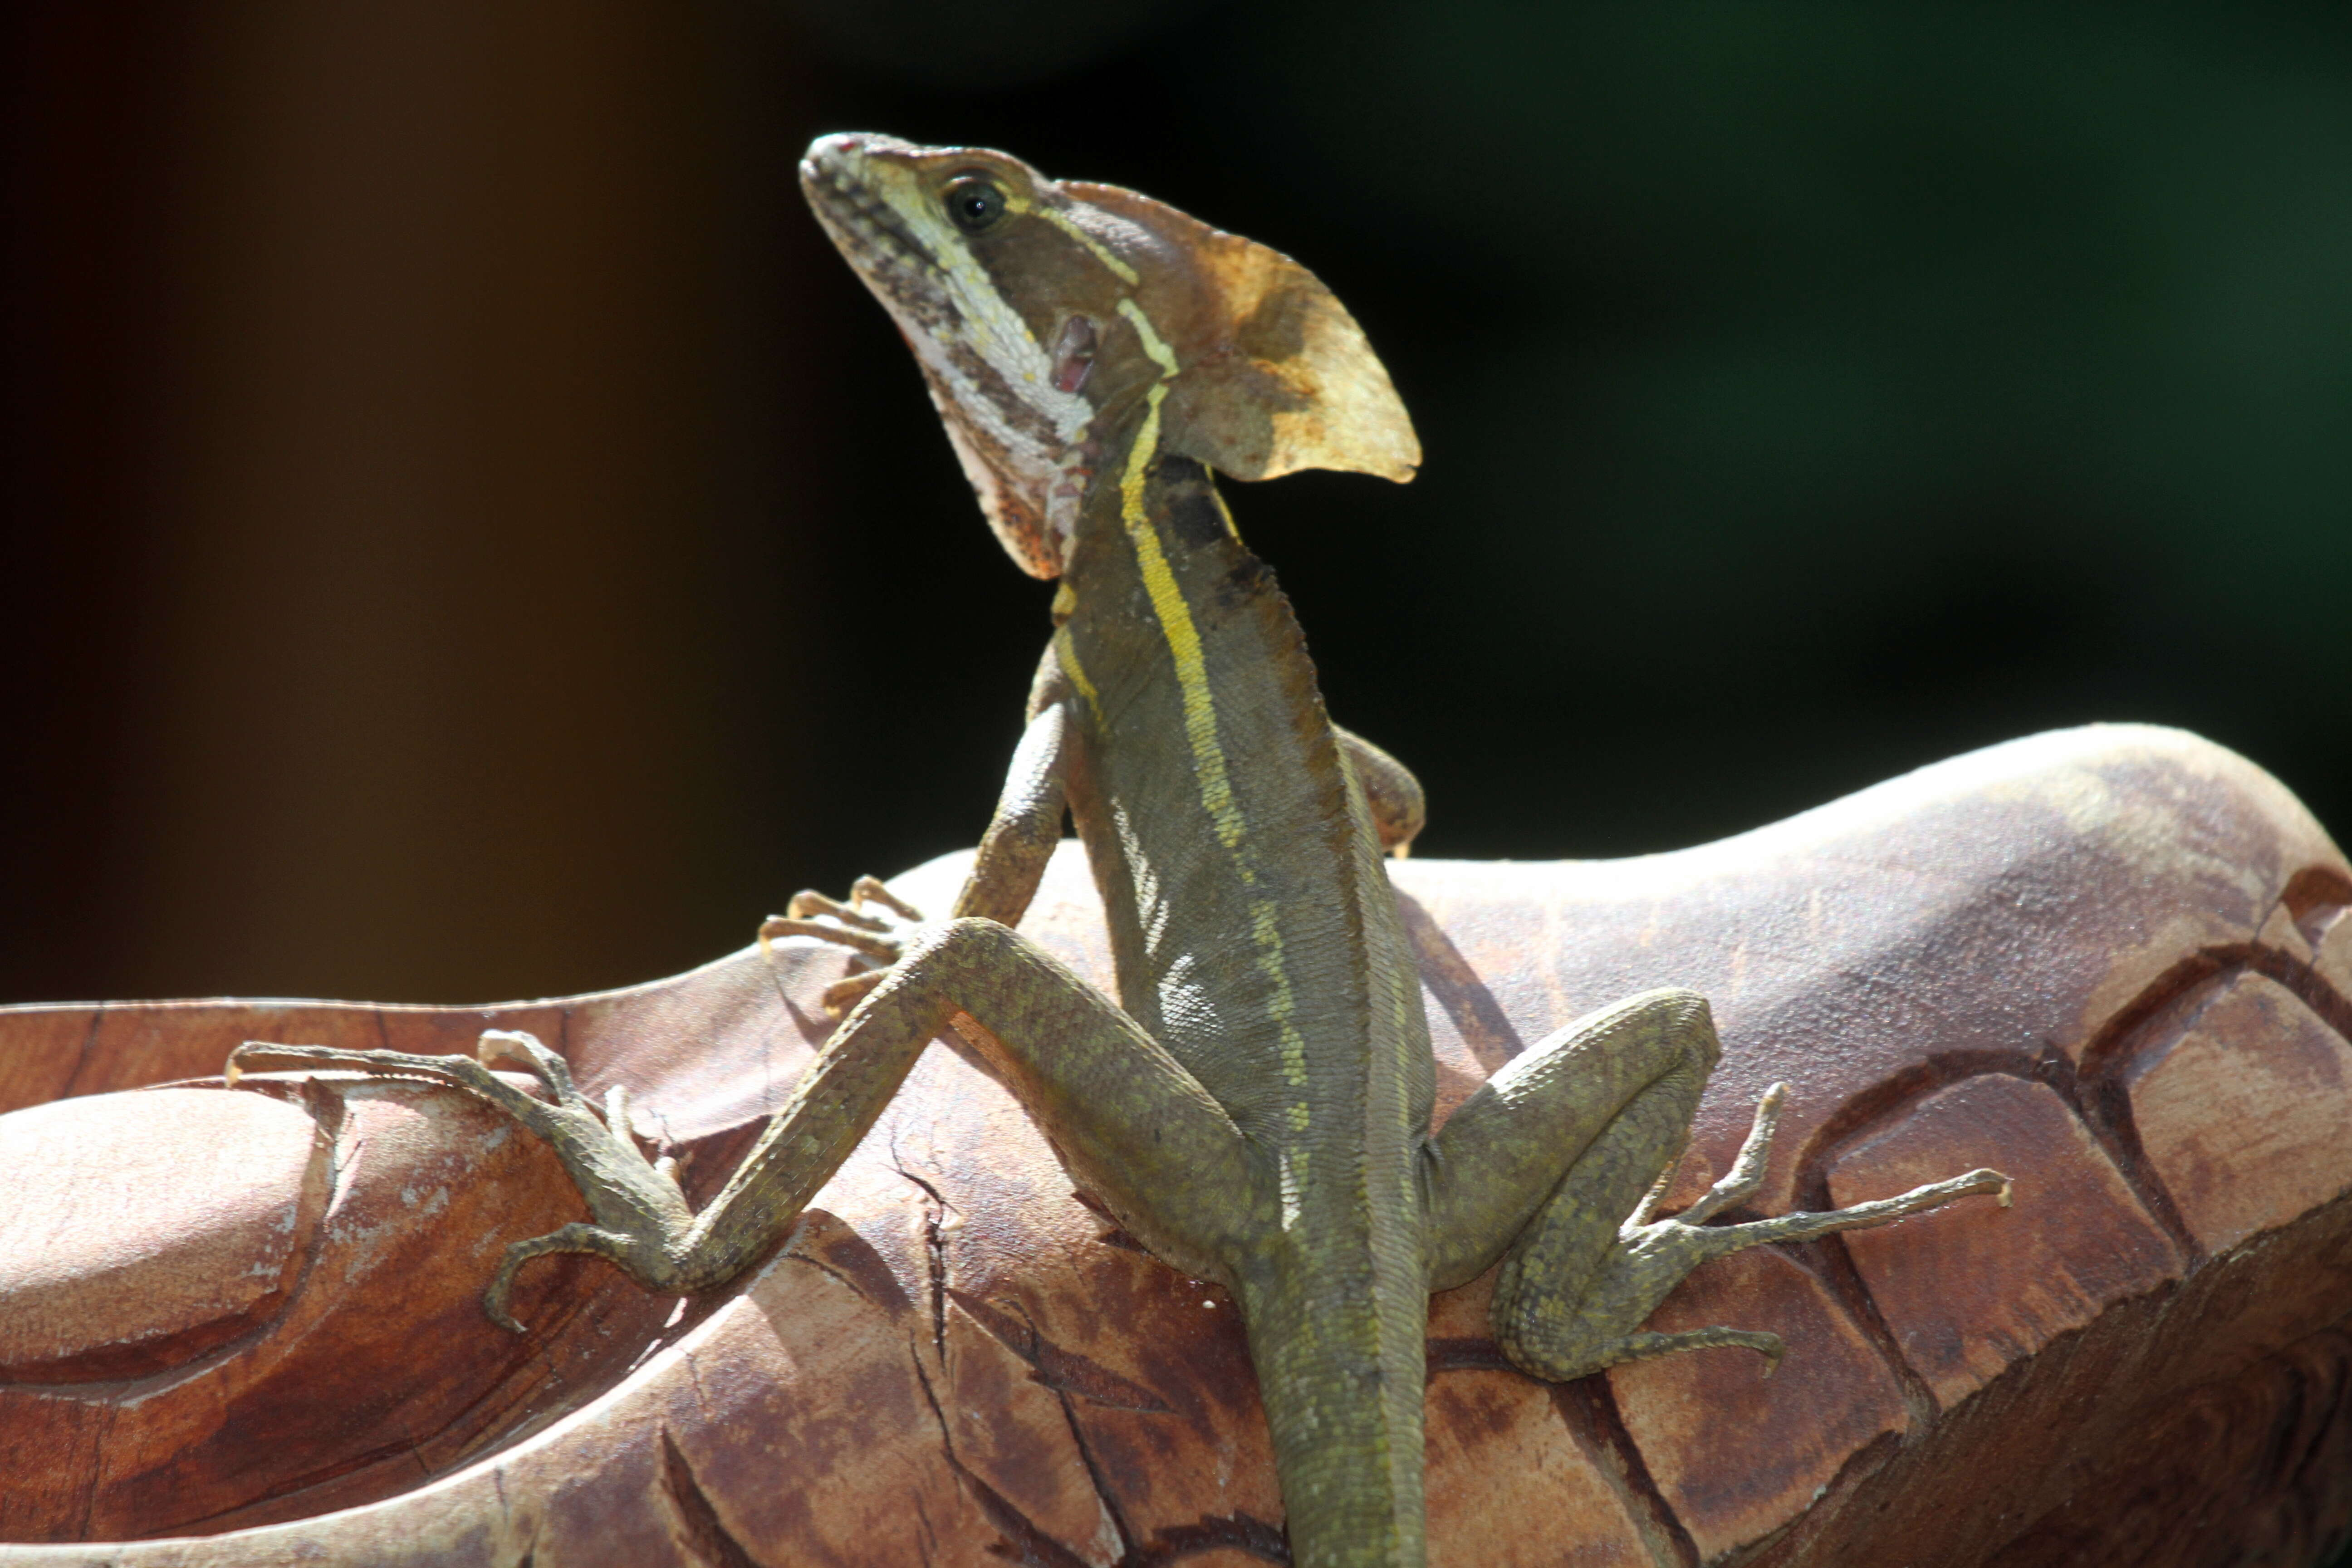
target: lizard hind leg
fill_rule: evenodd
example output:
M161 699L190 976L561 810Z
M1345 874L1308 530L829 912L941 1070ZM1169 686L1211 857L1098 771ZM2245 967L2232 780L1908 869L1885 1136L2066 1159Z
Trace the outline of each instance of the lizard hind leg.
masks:
M1711 1185L1706 1194L1676 1217L1685 1226L1696 1226L1726 1209L1740 1205L1762 1188L1768 1171L1770 1146L1780 1110L1787 1099L1789 1085L1775 1081L1759 1098L1748 1132L1729 1171ZM1672 1173L1663 1173L1654 1197L1628 1221L1629 1228L1651 1224L1657 1201L1662 1200Z
M1634 1330L1654 1306L1704 1256L1684 1260L1655 1240L1695 1229L1708 1218L1753 1196L1766 1178L1771 1140L1788 1086L1776 1082L1760 1097L1751 1128L1731 1168L1689 1207L1665 1223L1653 1219L1681 1163L1681 1147L1661 1165L1657 1178L1622 1223L1604 1261L1580 1282L1581 1291L1558 1289L1558 1261L1540 1256L1539 1231L1508 1258L1494 1311L1498 1335L1515 1365L1549 1381L1566 1381L1621 1363L1701 1349L1742 1348L1761 1354L1768 1377L1785 1353L1783 1341L1772 1333L1717 1326L1673 1333ZM1553 1280L1541 1280L1529 1271L1550 1271Z
M523 1325L512 1317L508 1304L516 1276L525 1263L541 1257L574 1252L601 1257L628 1271L635 1259L637 1246L630 1236L588 1224L572 1223L552 1232L509 1245L481 1301L486 1315L499 1327L518 1335L525 1331Z
M1769 1376L1785 1350L1777 1335L1719 1326L1670 1335L1636 1330L1683 1278L1706 1261L1759 1244L1808 1240L1843 1231L1885 1225L1975 1194L1995 1194L2005 1207L2011 1199L2008 1177L1983 1168L1892 1197L1823 1212L1801 1212L1729 1225L1708 1226L1703 1222L1752 1196L1762 1187L1773 1131L1788 1086L1775 1083L1759 1100L1753 1126L1730 1172L1683 1214L1652 1221L1643 1206L1626 1221L1614 1246L1566 1309L1529 1317L1519 1333L1502 1336L1507 1353L1525 1370L1558 1382L1622 1363L1695 1349L1746 1347L1764 1356L1763 1374ZM1498 1288L1496 1312L1501 1312L1505 1291Z
M1719 1048L1705 999L1688 990L1668 989L1636 995L1577 1021L1521 1054L1460 1106L1430 1145L1425 1172L1431 1284L1434 1289L1463 1283L1502 1258L1489 1321L1507 1354L1525 1370L1554 1380L1576 1376L1633 1352L1618 1345L1637 1329L1654 1300L1623 1317L1612 1289L1628 1226L1644 1220L1685 1147L1689 1128Z

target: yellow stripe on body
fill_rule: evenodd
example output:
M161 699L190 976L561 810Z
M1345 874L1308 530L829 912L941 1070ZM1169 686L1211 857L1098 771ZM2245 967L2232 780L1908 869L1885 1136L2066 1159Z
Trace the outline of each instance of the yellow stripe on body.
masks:
M1132 300L1121 300L1118 310L1136 329L1147 355L1162 368L1162 380L1148 391L1145 416L1121 477L1122 520L1135 549L1147 593L1171 653L1181 696L1185 732L1194 757L1201 798L1220 841L1234 857L1235 872L1244 887L1255 888L1257 880L1244 820L1234 794L1229 769L1218 738L1214 703L1200 635L1142 500L1149 468L1157 453L1167 381L1178 372L1176 358ZM1280 1067L1291 1089L1305 1090L1307 1081L1304 1041L1294 1022L1296 999L1286 974L1277 905L1261 897L1251 901L1252 933L1259 951L1259 964L1271 984L1268 1010L1278 1030ZM1281 1207L1286 1229L1299 1218L1298 1191L1306 1176L1307 1151L1296 1148L1286 1152ZM1286 1131L1304 1132L1310 1123L1310 1106L1300 1097L1286 1109Z
M1230 851L1242 848L1246 831L1218 739L1213 704L1198 631L1141 501L1148 468L1158 442L1160 406L1167 388L1164 381L1148 390L1146 416L1130 452L1121 481L1122 518L1137 552L1147 592L1171 652L1181 690L1186 735L1194 754L1202 798L1221 841ZM1254 883L1255 879L1244 858L1241 868L1244 882Z
M1268 1005L1280 1028L1281 1062L1286 1080L1295 1089L1303 1089L1307 1084L1304 1042L1292 1022L1296 1003L1287 979L1276 905L1270 900L1255 900L1251 906L1253 933L1260 948L1260 963L1275 987ZM1289 1107L1288 1117L1291 1131L1305 1131L1308 1122L1308 1110L1303 1100Z
M1055 631L1054 646L1058 664L1066 676L1083 697L1098 728L1103 721L1098 693L1082 668L1073 641L1066 626Z

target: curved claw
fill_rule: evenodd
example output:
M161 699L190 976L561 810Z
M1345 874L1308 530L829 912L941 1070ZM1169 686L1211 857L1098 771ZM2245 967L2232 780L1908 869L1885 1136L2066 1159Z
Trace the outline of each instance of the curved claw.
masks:
M481 1301L487 1316L499 1327L518 1335L527 1331L508 1310L509 1294L521 1265L538 1257L566 1253L583 1253L601 1257L625 1267L631 1251L629 1237L592 1225L575 1222L551 1233L509 1245Z
M892 892L883 881L869 875L857 878L845 902L808 889L794 894L782 915L770 915L758 929L758 942L764 959L774 963L773 941L780 936L806 936L845 948L885 966L897 963L906 948L905 925L923 923L922 911ZM835 1005L829 990L826 1009L837 1016L847 1005ZM869 906L888 911L888 918L869 912ZM863 994L862 988L848 999Z
M414 1079L456 1088L496 1100L520 1092L496 1079L475 1059L460 1056L423 1056L404 1052L248 1040L231 1049L223 1075L233 1087L257 1059L274 1058L299 1067L350 1069L376 1076Z
M1723 1210L1746 1202L1760 1190L1765 1181L1772 1139L1790 1091L1787 1082L1778 1080L1768 1087L1759 1100L1752 1117L1751 1127L1729 1171L1676 1218L1685 1225L1700 1226Z
M827 986L821 997L821 1005L828 1016L838 1018L846 1015L887 976L888 970L874 970L848 976Z
M814 937L847 948L884 963L894 963L901 955L902 944L895 938L872 934L852 927L810 919L785 916L770 918L761 925L759 936L764 949L775 937L793 935Z
M794 894L787 903L785 915L780 917L771 916L770 920L798 919L823 916L859 929L875 932L886 932L890 929L887 921L863 912L854 901L845 902L812 889L804 889Z
M877 903L889 910L905 921L920 923L926 918L919 910L897 896L879 879L868 875L859 877L853 886L852 902L860 906L869 902Z
M560 1104L573 1108L585 1103L574 1086L564 1059L545 1047L535 1036L526 1031L495 1029L483 1031L477 1042L477 1057L485 1066L502 1061L520 1063L541 1081Z

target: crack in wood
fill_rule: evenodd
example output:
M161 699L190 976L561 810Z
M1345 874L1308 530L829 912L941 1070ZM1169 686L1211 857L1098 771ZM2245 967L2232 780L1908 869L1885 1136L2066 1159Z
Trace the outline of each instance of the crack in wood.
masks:
M1069 1394L1056 1388L1055 1397L1099 1506L1110 1522L1120 1549L1120 1564L1135 1561L1138 1549L1134 1531L1116 1492L1086 1436Z
M912 1489L908 1494L918 1522L917 1542L922 1563L927 1567L936 1562L937 1532L919 1489Z
M1017 1304L1011 1312L950 1287L946 1294L995 1340L1033 1369L1032 1380L1058 1394L1075 1394L1100 1405L1145 1414L1169 1415L1172 1408L1154 1393L1081 1354L1062 1349L1044 1335Z
M1054 1394L1097 1501L1110 1519L1122 1552L1111 1568L1160 1568L1204 1552L1231 1549L1281 1565L1292 1562L1282 1528L1241 1511L1228 1516L1206 1515L1189 1524L1160 1528L1149 1547L1139 1542L1109 1477L1087 1440L1070 1396L1073 1392L1040 1379ZM940 1434L941 1452L951 1471L967 1486L980 1510L1003 1539L988 1548L990 1553L1023 1563L1025 1568L1091 1568L1085 1559L1042 1529L1023 1511L966 1465L955 1451L944 1408L918 1359L911 1367ZM973 1303L961 1291L952 1298L969 1312ZM1032 1325L1026 1331L1034 1344L1047 1343ZM1023 1355L1019 1345L1006 1342L1014 1354ZM1003 1338L976 1314L993 1337Z
M910 1367L940 1431L941 1454L951 1472L967 1489L982 1513L1003 1539L987 1549L990 1554L1019 1562L1026 1568L1092 1568L1084 1560L1055 1539L962 1461L955 1450L951 1431L940 1401L919 1357L910 1357Z
M56 1098L72 1097L89 1059L106 1014L104 1009L92 1009L88 1025L82 1034L74 1066L68 1074L63 1090Z
M705 1568L763 1568L760 1563L725 1524L669 1430L666 1426L659 1431L661 1456L660 1489L681 1531L680 1544Z
M2315 955L2329 931L2352 905L2352 881L2332 867L2308 866L2296 872L2283 889L2278 900Z
M950 1206L935 1184L916 1174L899 1157L894 1142L891 1153L893 1169L903 1178L920 1189L927 1196L924 1215L925 1249L934 1347L944 1371L946 1363L946 1306L949 1288L943 1216Z
M1110 1522L1120 1550L1119 1568L1137 1560L1138 1546L1134 1531L1114 1488L1089 1443L1069 1393L1057 1387L1052 1391L1099 1506Z
M1146 1555L1118 1564L1117 1568L1160 1568L1187 1557L1219 1550L1234 1550L1269 1563L1288 1566L1293 1562L1284 1528L1239 1510L1231 1515L1203 1517L1192 1524L1168 1527L1157 1531L1157 1544Z
M2039 1052L1966 1051L1935 1056L1847 1100L1827 1118L1801 1151L1792 1193L1794 1207L1823 1213L1837 1206L1830 1189L1829 1170L1845 1152L1888 1126L1934 1093L1973 1079L1995 1075L2015 1078L2049 1087L2087 1127L2082 1099L2072 1065L2061 1052L2045 1044ZM1843 1237L1833 1234L1811 1242L1774 1247L1821 1281L1837 1307L1862 1335L1895 1385L1907 1416L1906 1443L1920 1438L1941 1412L1940 1401L1901 1350L1900 1342L1861 1276Z
M1695 1541L1652 1474L1624 1420L1606 1373L1548 1385L1553 1408L1580 1451L1599 1458L1594 1468L1617 1494L1658 1568L1697 1568L1701 1558Z

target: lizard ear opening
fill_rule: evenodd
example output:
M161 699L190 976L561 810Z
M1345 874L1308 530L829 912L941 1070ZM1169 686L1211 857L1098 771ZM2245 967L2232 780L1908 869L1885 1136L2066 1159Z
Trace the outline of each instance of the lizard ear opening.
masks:
M1368 473L1400 482L1411 480L1423 455L1409 416L1363 332L1334 295L1307 268L1266 246L1212 230L1217 242L1199 257L1222 300L1222 342L1183 369L1171 388L1169 435L1171 447L1241 480L1262 479L1314 468Z
M1079 200L1144 229L1187 265L1172 269L1146 268L1138 301L1167 334L1181 363L1163 408L1165 446L1241 480L1266 479L1309 467L1362 472L1401 481L1412 479L1422 456L1410 417L1360 329L1333 294L1309 270L1269 247L1219 230L1153 199L1120 188L1068 182L1064 188Z

